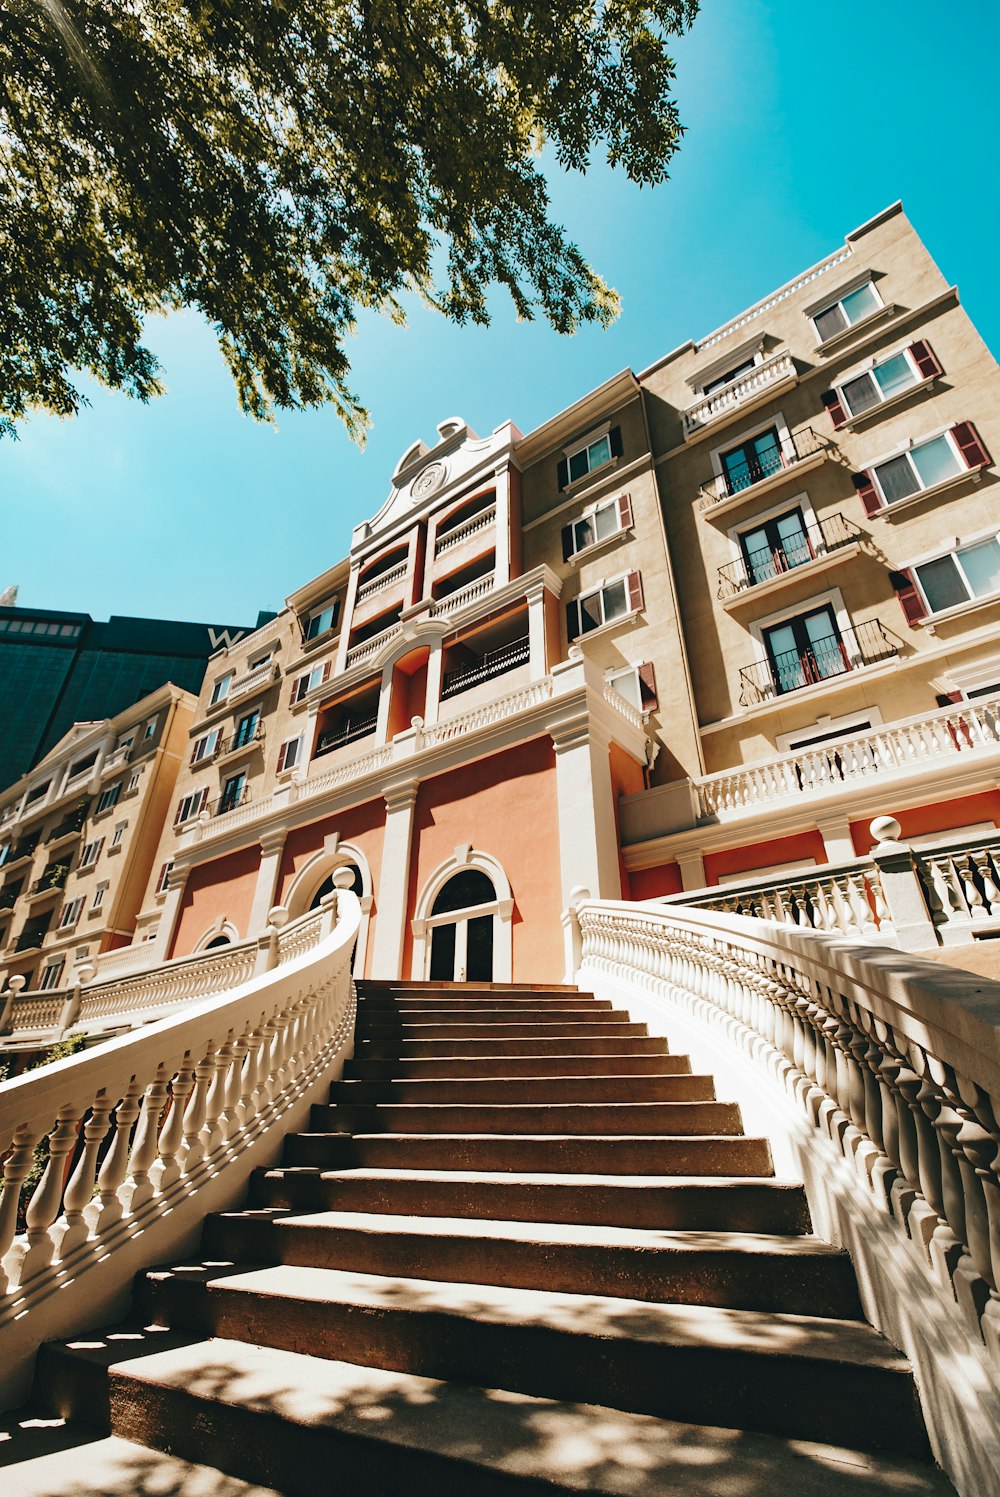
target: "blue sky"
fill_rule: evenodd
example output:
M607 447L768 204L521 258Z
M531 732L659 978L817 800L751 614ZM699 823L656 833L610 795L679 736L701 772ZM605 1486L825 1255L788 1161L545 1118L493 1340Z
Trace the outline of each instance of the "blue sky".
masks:
M525 432L622 367L640 369L688 338L701 336L842 243L844 235L898 197L991 348L1000 350L999 94L983 61L1000 53L1000 7L995 0L968 0L947 26L941 7L926 0L845 0L823 6L792 0L705 0L693 33L678 46L678 94L688 134L668 184L642 191L600 165L586 176L551 180L556 215L623 299L623 314L613 329L560 338L541 323L520 326L500 296L492 329L463 331L415 304L406 329L367 317L350 345L355 385L376 423L362 454L329 411L285 415L274 431L243 418L210 334L191 314L153 322L149 339L162 360L168 394L147 406L95 389L91 407L71 422L36 416L16 443L0 442L0 588L17 581L21 605L243 623L345 554L353 526L381 506L399 453L449 415L460 415L482 434L509 417Z

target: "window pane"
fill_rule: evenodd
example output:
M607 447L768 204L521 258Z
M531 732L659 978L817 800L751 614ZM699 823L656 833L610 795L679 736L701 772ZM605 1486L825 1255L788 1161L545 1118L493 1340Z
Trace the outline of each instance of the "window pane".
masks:
M642 704L637 673L633 670L611 678L611 684L617 693L638 710L642 711Z
M838 303L817 315L814 320L821 341L828 339L848 326L847 320Z
M960 463L951 445L944 435L913 449L911 456L925 487L930 487L951 477L960 471Z
M875 292L869 282L854 291L844 296L841 301L842 308L849 324L852 325L877 310L880 304Z
M884 494L887 503L892 503L919 491L920 486L908 457L902 455L877 466L875 472Z
M949 555L917 567L916 571L932 611L937 611L967 601L968 592L953 556Z
M790 567L795 567L811 559L812 551L806 535L803 518L799 512L780 517L776 523L776 527L786 564Z
M880 403L882 397L871 375L865 374L844 384L842 390L850 412L856 415Z
M627 610L627 596L624 580L606 587L603 591L605 620L610 620L623 615Z
M901 353L894 357L886 360L876 367L873 374L885 400L917 383L917 376L906 356Z
M618 530L617 511L617 504L609 504L599 509L594 517L596 529L596 536L598 540L602 540L614 534Z
M775 566L771 548L765 530L759 529L747 534L743 539L750 578L755 583L770 579L775 575Z
M610 437L604 436L588 448L589 467L591 470L611 460Z
M983 597L1000 590L1000 543L994 538L986 542L964 549L958 553L960 563L974 596Z
M576 550L580 550L593 543L595 536L592 521L589 517L577 522L574 526L574 542Z
M570 481L574 481L585 475L588 471L588 463L587 450L585 449L570 456L568 464Z
M602 596L599 591L580 600L580 609L582 632L587 633L603 624Z

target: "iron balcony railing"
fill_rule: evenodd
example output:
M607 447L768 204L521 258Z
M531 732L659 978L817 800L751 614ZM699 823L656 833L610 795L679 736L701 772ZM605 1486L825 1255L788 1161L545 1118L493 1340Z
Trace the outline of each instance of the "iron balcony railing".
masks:
M828 555L862 538L863 532L854 522L838 513L814 525L803 525L799 534L786 537L776 546L766 545L758 549L747 548L745 556L718 569L719 583L717 597L725 600L758 585L775 579L805 564Z
M28 837L23 838L12 845L10 853L4 864L8 867L17 862L32 855L39 844L40 834L36 832Z
M34 883L30 892L36 894L63 888L69 872L69 864L58 863L48 865Z
M484 681L500 675L528 661L530 654L530 642L527 636L486 653L475 664L444 674L441 695L442 699L461 693Z
M0 911L11 909L22 892L22 884L19 883L15 886L0 888Z
M361 720L346 719L335 730L321 734L314 757L319 757L357 740L373 734L377 727L377 715Z
M80 808L53 828L47 835L46 842L51 843L81 831L85 823L89 809L89 804Z
M805 428L793 435L781 440L773 449L747 459L739 468L722 472L701 486L702 508L708 508L744 493L759 484L795 467L809 458L817 457L832 450L832 443L811 428Z
M35 928L27 928L21 932L15 943L15 950L18 952L40 948L47 933L47 929Z
M214 757L221 758L247 747L264 742L265 736L265 728L263 722L258 722L252 730L243 732L238 731L220 742Z
M244 786L237 793L228 795L224 793L214 801L209 803L207 808L212 816L220 816L249 802L252 798L249 784Z
M804 687L837 677L847 672L897 656L900 651L900 641L878 620L871 620L812 641L805 648L775 654L769 659L741 669L741 705L750 706Z

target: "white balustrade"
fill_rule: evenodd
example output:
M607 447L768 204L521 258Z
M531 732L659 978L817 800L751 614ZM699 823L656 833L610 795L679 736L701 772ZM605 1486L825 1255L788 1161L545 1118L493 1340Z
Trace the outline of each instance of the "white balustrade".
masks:
M312 944L301 950L305 926L287 927L267 947L277 946L278 965L233 984L234 967L201 966L219 979L219 993L176 1014L0 1085L0 1156L4 1161L0 1209L0 1322L5 1348L0 1395L20 1391L39 1340L78 1331L96 1316L121 1313L132 1274L142 1265L162 1260L190 1238L206 1211L236 1204L250 1169L275 1155L270 1131L305 1126L310 1104L319 1099L351 1042L354 1008L351 960L361 909L351 891L342 891L311 917ZM47 1139L48 1165L28 1200L20 1200L36 1147ZM84 1146L68 1179L67 1169L82 1131Z
M152 961L151 951L152 943L140 942L134 944L117 948L100 954L94 959L98 975L103 978L117 976L124 973L142 970L150 966Z
M278 669L277 663L273 661L267 661L234 680L231 685L225 700L230 703L245 696L270 682L274 677Z
M322 774L312 776L297 786L295 800L303 800L318 795L338 786L387 766L392 762L393 751L390 743L357 755L330 769L326 769Z
M630 703L613 687L609 684L605 686L604 699L614 710L633 726L642 729L645 724L644 715Z
M958 704L781 755L770 761L722 771L694 781L700 816L726 818L744 811L751 812L781 800L839 789L846 783L866 778L917 772L959 754L1000 751L1000 697Z
M422 732L423 744L428 747L451 741L473 731L513 717L551 698L553 691L552 677L545 677L529 684L514 692L441 722L423 726Z
M435 543L435 558L468 540L474 535L492 526L496 518L496 505L491 506L477 513L461 524L438 537Z
M408 561L403 561L358 588L355 600L356 607L390 587L400 582L405 578L408 567Z
M783 353L766 360L726 386L705 397L687 409L683 416L685 435L689 434L728 414L774 384L792 377L795 373L794 361L789 354Z
M495 573L490 573L475 580L453 593L433 601L430 611L433 618L445 614L452 614L488 595L493 589L495 581Z
M120 767L127 762L132 749L132 743L127 743L121 745L106 757L101 768L101 774L109 773ZM72 786L76 779L86 781L93 773L93 768L65 783L64 792Z
M765 882L712 888L708 891L670 897L670 902L727 915L750 917L791 927L895 945L894 924L877 867L869 860L860 860L855 864L808 873L775 877Z
M939 938L946 945L963 943L973 938L975 925L1000 925L1000 838L995 835L964 840L961 846L943 846L916 853L927 903Z
M389 642L400 634L402 626L397 623L366 640L357 644L348 650L345 665L349 669L372 657Z

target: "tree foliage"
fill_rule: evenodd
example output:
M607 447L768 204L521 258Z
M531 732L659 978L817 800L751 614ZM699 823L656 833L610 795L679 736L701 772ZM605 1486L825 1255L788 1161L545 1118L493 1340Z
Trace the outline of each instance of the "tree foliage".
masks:
M682 133L671 91L675 69L667 45L694 19L696 0L270 0L4 0L0 47L0 405L8 428L31 407L69 415L80 406L76 370L143 399L159 392L156 360L142 342L143 319L156 310L196 307L214 328L245 411L264 419L276 409L332 404L357 436L367 417L350 388L344 343L359 309L375 307L400 317L400 296L414 288L456 322L486 323L490 287L506 286L522 319L542 314L560 331L613 318L618 301L553 219L537 151L546 141L562 168L585 169L596 150L640 184L661 181Z

